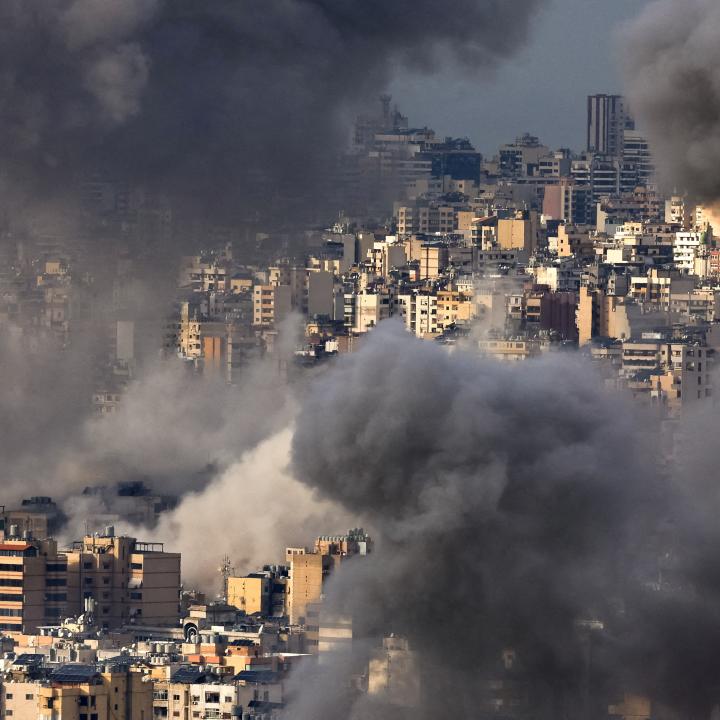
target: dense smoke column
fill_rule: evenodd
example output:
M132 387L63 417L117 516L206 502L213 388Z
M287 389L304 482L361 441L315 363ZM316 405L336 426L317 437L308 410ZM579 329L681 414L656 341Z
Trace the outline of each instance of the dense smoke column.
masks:
M688 192L700 199L714 202L720 198L720 174L717 169L720 162L720 47L717 40L720 29L720 5L713 0L655 0L632 24L623 35L624 65L627 91L632 111L636 114L651 143L655 159L669 187Z
M713 688L693 670L712 648L719 628L707 598L718 598L703 569L718 544L712 534L701 552L687 552L697 535L686 530L698 520L696 489L676 490L659 469L657 454L649 451L640 420L622 397L606 392L597 376L573 358L554 357L517 370L413 340L391 325L375 331L362 351L341 361L305 398L296 424L293 451L295 473L324 497L340 503L379 531L381 549L368 561L352 562L339 573L331 601L352 615L359 637L395 632L407 636L417 652L429 695L424 710L430 718L443 710L458 717L469 716L488 699L485 680L498 670L503 649L514 648L538 716L558 717L567 702L571 710L588 703L590 713L607 713L607 692L645 692L684 711L712 707ZM680 563L675 576L686 592L653 588L658 557L668 538L658 536L664 526L671 527ZM679 642L683 627L693 642ZM592 630L595 619L603 623L602 631Z
M158 186L199 200L220 199L229 206L263 181L306 184L345 138L342 122L349 112L381 91L398 64L430 71L443 59L456 59L470 67L493 64L521 46L534 10L543 0L453 0L441 7L431 1L281 0L262 2L235 0L129 0L115 4L99 0L0 0L0 165L11 178L36 191L57 192L62 183L93 172Z
M603 615L608 598L601 590L612 574L633 507L627 501L644 474L619 400L604 397L594 388L595 378L568 362L538 363L531 373L523 373L420 343L381 327L361 354L342 364L331 378L326 378L306 400L297 422L294 451L296 473L321 493L364 515L382 533L382 550L360 572L364 577L346 597L368 633L392 631L407 635L418 652L431 686L445 676L436 701L463 716L479 703L485 687L479 679L497 669L503 649L514 648L553 713L553 698L565 685L578 688L583 651L576 639L575 620ZM618 461L613 472L606 470L605 457L610 448ZM428 713L441 710L429 703Z

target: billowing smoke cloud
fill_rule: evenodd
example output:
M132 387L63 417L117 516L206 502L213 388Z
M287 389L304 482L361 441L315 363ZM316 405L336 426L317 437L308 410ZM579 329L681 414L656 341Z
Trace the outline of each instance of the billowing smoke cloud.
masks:
M266 564L284 562L284 549L289 546L304 546L310 538L330 532L339 532L352 525L353 519L338 506L317 496L307 487L297 482L289 471L292 430L286 427L248 452L202 491L187 494L175 510L162 516L158 525L153 531L153 538L166 543L169 548L182 553L183 577L186 582L197 583L209 592L218 588L216 563L226 552L237 573L251 572ZM134 537L145 531L141 528L125 528Z
M633 112L637 115L652 144L655 158L668 186L691 193L701 200L717 201L720 197L720 174L717 169L720 162L720 52L717 39L720 28L720 6L713 0L655 0L631 25L623 36L625 70L627 90Z
M130 383L115 413L101 417L93 414L94 367L84 345L61 350L53 339L21 333L14 325L6 325L0 351L0 368L7 380L0 389L0 414L2 418L3 504L13 508L22 498L35 494L47 495L64 504L72 525L67 532L81 532L87 520L99 513L126 514L121 502L111 493L116 484L141 481L155 494L179 498L189 491L199 491L218 474L237 462L244 452L288 424L293 416L293 391L278 373L277 357L250 363L236 386L229 386L220 378L198 376L176 359L161 360L146 368L142 378ZM79 500L85 487L107 487L107 495Z
M359 354L344 359L305 397L292 444L296 475L324 496L360 514L380 532L380 548L370 560L348 562L337 575L329 600L332 611L352 614L357 638L370 638L393 632L407 637L418 658L425 695L418 711L421 717L473 717L492 700L492 680L497 681L504 649L518 653L514 673L504 676L535 717L557 717L573 706L586 717L606 715L609 690L642 692L685 713L706 717L716 700L710 659L720 628L713 605L718 597L711 569L718 535L697 530L717 505L717 493L704 492L692 479L673 484L640 426L655 434L653 422L638 417L623 397L605 391L598 377L576 358L557 357L517 368L501 365L411 339L391 324L377 329ZM303 717L363 717L361 710L325 703L321 692L300 695L298 710ZM375 708L368 716L392 717L387 710ZM601 621L604 630L593 630L590 621Z
M1 0L0 17L0 167L16 179L57 192L58 183L93 171L182 193L185 197L227 199L228 207L263 178L304 185L344 133L340 124L347 112L383 89L398 64L430 71L443 57L452 57L470 66L489 65L510 54L523 42L532 13L543 0L454 0L440 9L436 3L416 0L282 0L275 2L168 0Z

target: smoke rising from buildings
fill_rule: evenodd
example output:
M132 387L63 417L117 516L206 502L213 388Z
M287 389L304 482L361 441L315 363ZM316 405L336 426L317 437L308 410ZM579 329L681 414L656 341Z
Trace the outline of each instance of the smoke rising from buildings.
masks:
M524 40L530 18L542 1L454 0L440 12L435 3L404 0L361 2L354 0L288 0L266 3L242 3L231 0L131 0L117 4L98 0L1 0L0 19L0 164L12 188L19 183L37 196L57 193L64 183L94 173L154 186L189 199L220 199L230 208L263 179L307 184L317 166L324 166L328 149L343 141L346 114L383 89L398 64L429 71L447 57L472 67L491 65L512 53Z
M378 637L391 632L407 636L418 657L428 696L423 698L422 717L435 717L440 711L462 718L480 708L504 650L514 649L540 717L557 717L562 702L582 702L588 642L594 642L594 682L622 681L686 713L713 708L704 656L712 650L718 624L709 599L718 597L709 570L717 533L707 534L699 551L696 523L718 499L692 483L671 483L638 427L657 430L647 418L642 424L623 398L605 391L594 373L576 359L557 357L520 370L414 341L389 323L375 331L358 355L344 359L303 401L293 441L293 462L297 477L368 521L380 534L380 549L369 560L351 560L336 576L329 600L332 611L352 614L356 637ZM665 542L676 559L670 579L658 585L658 559ZM308 717L352 716L348 708L328 707L319 700ZM605 628L595 641L579 621L602 620ZM692 640L680 642L684 630Z
M630 26L623 36L624 62L627 90L633 112L637 115L651 143L657 163L668 185L690 193L700 200L715 202L720 198L720 175L717 170L720 156L720 50L716 39L720 30L720 7L712 0L655 0Z
M2 450L4 481L4 502L10 505L31 494L49 495L68 504L67 513L77 515L81 528L88 516L77 507L77 498L86 486L111 486L122 482L143 480L155 493L179 497L188 491L201 489L214 475L235 463L242 453L286 425L292 415L292 392L278 377L276 365L270 360L250 364L237 387L228 387L222 380L193 376L182 363L171 358L146 369L142 378L130 384L116 412L100 418L91 414L92 368L83 363L82 347L57 351L51 342L47 348L28 350L27 344L42 342L10 331L0 349L0 363L11 382L4 383L0 395L0 413L3 418ZM123 514L120 505L111 509Z
M209 590L217 585L217 571L209 560L218 559L226 552L237 573L251 572L266 564L284 562L284 547L303 546L308 538L326 532L329 521L339 531L353 522L342 508L315 495L308 487L296 482L289 470L292 429L286 428L258 444L220 474L203 490L186 494L177 508L161 517L153 536L182 554L183 578ZM144 529L129 528L128 533L135 535Z

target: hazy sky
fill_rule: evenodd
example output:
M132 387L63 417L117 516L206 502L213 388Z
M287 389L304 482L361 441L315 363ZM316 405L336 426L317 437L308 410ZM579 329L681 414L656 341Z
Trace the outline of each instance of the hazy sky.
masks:
M598 92L622 92L620 75L616 60L616 34L625 21L637 15L648 0L551 0L535 21L529 45L510 62L495 72L479 71L476 76L459 75L451 69L431 78L399 78L391 90L400 109L409 116L411 125L429 125L440 135L468 136L482 152L494 153L499 145L527 131L539 136L542 141L552 147L569 146L579 151L585 148L586 95Z

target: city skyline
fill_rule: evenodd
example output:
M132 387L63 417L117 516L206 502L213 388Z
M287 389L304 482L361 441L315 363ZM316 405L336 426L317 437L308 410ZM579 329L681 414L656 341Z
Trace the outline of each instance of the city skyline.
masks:
M717 0L263 0L0 0L0 717L17 720L718 720L720 705L715 659L720 643L718 428L720 424L720 5Z
M492 71L465 72L453 66L441 69L437 76L404 73L389 86L398 106L413 119L423 117L422 122L436 129L440 135L466 136L484 153L493 153L497 147L526 132L539 136L546 145L582 150L584 146L585 107L576 98L597 93L624 94L624 82L618 58L619 31L648 4L648 0L613 0L606 2L591 0L555 0L540 8L532 25L527 46L520 49L519 54Z

